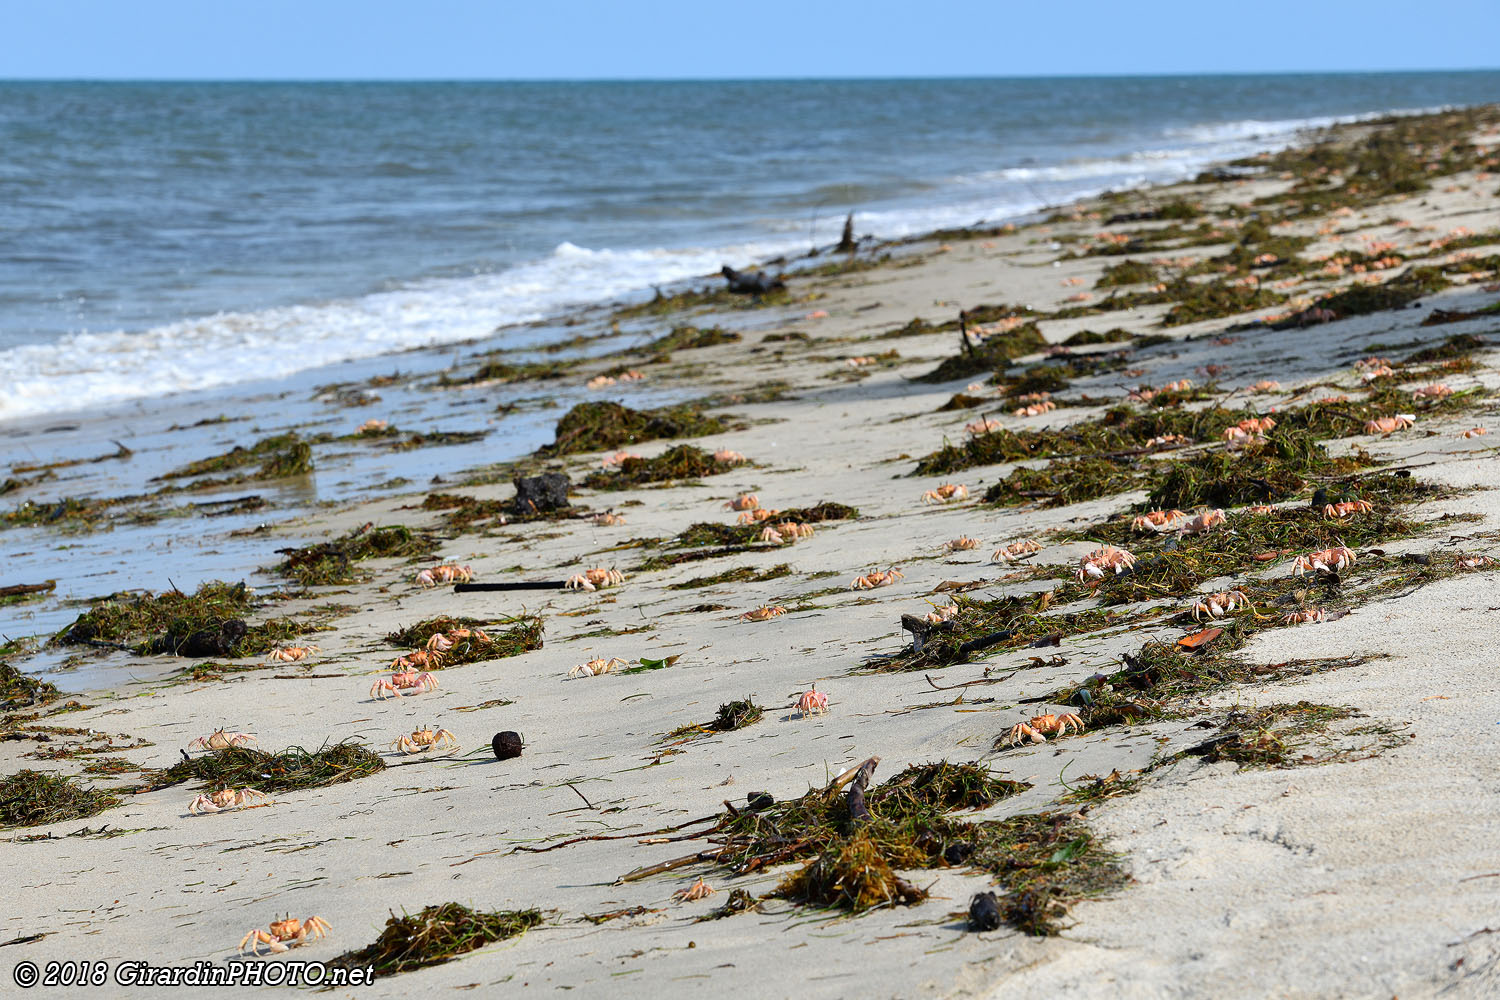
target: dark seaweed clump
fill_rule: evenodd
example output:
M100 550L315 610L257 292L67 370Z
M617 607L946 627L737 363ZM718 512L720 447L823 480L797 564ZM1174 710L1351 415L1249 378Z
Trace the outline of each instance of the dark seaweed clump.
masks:
M713 454L691 445L683 444L675 446L659 456L651 458L625 458L615 471L594 471L583 480L583 486L597 490L624 489L642 485L705 477L728 471L736 466L715 459Z
M465 617L438 616L388 634L385 640L398 648L420 648L436 633L452 633L456 629L478 630L485 635L484 641L473 635L456 642L452 648L441 653L432 666L437 669L514 656L543 647L544 620L539 616L522 615L489 621Z
M253 465L258 467L253 475L239 475L226 480L197 484L197 486L221 485L251 479L272 479L304 474L312 470L310 445L293 431L261 439L248 448L237 446L228 452L193 462L157 477L157 481L196 476L238 469Z
M346 741L309 752L298 746L273 754L247 747L230 747L183 760L164 770L148 773L146 790L155 790L195 779L211 790L247 787L269 793L328 786L362 778L383 770L386 765L379 755L358 743Z
M645 350L657 353L668 353L678 350L702 348L738 342L742 339L739 333L725 330L717 326L702 329L688 325L674 327L671 332L650 343Z
M91 817L119 804L120 798L90 786L82 786L75 778L26 769L0 779L0 829L11 829Z
M723 421L689 405L642 411L634 410L614 402L599 401L576 404L557 424L554 442L537 450L536 455L554 457L589 451L601 451L658 439L693 437L722 433L731 428Z
M835 907L857 913L882 906L919 904L928 894L899 875L900 870L960 867L991 874L1006 893L1005 917L1014 925L1032 934L1054 934L1069 902L1120 885L1121 873L1085 826L1069 816L1031 814L977 823L954 815L954 811L986 808L1029 787L1022 783L995 778L984 765L940 762L912 766L868 792L865 785L877 762L871 759L851 781L848 775L798 798L757 809L729 809L706 836L719 847L715 863L738 874L805 859L805 866L782 881L776 894L807 904Z
M390 915L384 930L371 945L341 954L330 961L331 968L373 968L377 977L386 977L445 962L490 943L515 937L542 923L544 915L537 909L495 911L487 912L474 910L455 902L426 906L417 914Z
M353 563L374 558L415 557L428 555L437 549L439 541L431 535L415 531L403 525L374 527L373 523L367 523L331 541L294 549L278 550L286 557L275 568L277 573L294 579L304 586L356 583Z
M8 663L0 662L0 710L9 711L48 704L61 696L54 684L30 676L20 671Z
M1046 349L1047 343L1034 323L1027 323L1006 333L986 337L977 347L966 343L959 353L946 359L930 372L917 377L915 381L927 383L939 383L1005 369L1014 358Z

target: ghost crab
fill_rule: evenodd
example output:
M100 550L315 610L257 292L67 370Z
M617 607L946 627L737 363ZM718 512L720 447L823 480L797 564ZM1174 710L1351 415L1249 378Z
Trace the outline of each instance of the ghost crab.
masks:
M289 646L272 649L267 655L268 660L280 662L294 662L302 660L321 650L315 645L308 645L304 646Z
M1036 743L1044 743L1049 735L1060 737L1066 735L1070 727L1079 733L1084 732L1084 725L1080 717L1070 713L1054 714L1048 713L1031 718L1028 722L1018 724L1011 728L1005 737L998 741L1001 745L1016 746L1024 742Z
M723 505L724 509L736 511L749 511L759 508L760 502L757 494L750 493L740 495Z
M413 693L421 693L438 688L438 680L432 673L407 670L393 673L390 678L377 678L370 688L370 697L382 699L388 696L401 697L403 690Z
M826 714L828 710L828 699L826 693L817 691L814 683L810 690L799 697L796 706L800 716L805 717L812 714Z
M250 931L242 938L238 950L242 954L247 952L257 955L262 944L272 953L279 953L325 936L331 926L319 916L310 916L301 921L289 917L269 923L267 931L256 929Z
M856 577L851 583L850 590L856 590L873 589L890 585L903 578L904 574L895 566L886 571L873 571L868 575Z
M1303 610L1291 612L1282 616L1280 620L1282 624L1289 625L1307 623L1320 623L1326 620L1325 612L1315 607Z
M675 891L672 895L674 900L681 902L687 902L702 899L714 894L716 890L705 883L701 877L689 886Z
M572 667L569 672L569 677L596 676L614 671L618 667L626 665L626 661L619 658L614 658L606 660L600 657Z
M624 574L613 568L596 567L570 577L565 581L564 589L593 591L599 588L620 585L625 579Z
M1317 572L1335 574L1354 564L1356 560L1355 552L1346 547L1339 547L1316 551L1299 557L1294 561L1293 575L1300 576L1307 572Z
M1412 428L1415 424L1415 414L1396 414L1389 417L1382 417L1367 422L1364 427L1366 433L1387 436L1397 431Z
M252 808L273 803L263 792L248 788L238 791L231 788L225 788L211 794L201 794L192 800L188 807L188 812L196 815L216 812L236 808Z
M439 728L435 730L430 727L414 729L410 734L403 735L392 741L390 746L409 755L434 749L445 750L455 750L459 747L456 737L451 731Z
M966 535L962 535L957 538L944 543L942 547L944 551L951 554L960 551L974 550L980 546L980 541Z
M188 744L188 749L218 750L244 746L259 742L254 734L244 733L228 733L222 728L215 731L206 737L199 737Z
M1186 512L1176 509L1151 511L1134 518L1131 523L1132 530L1141 533L1157 533L1171 530L1177 522L1190 517Z
M1194 620L1201 620L1205 617L1212 619L1220 618L1242 607L1253 609L1253 604L1243 591L1237 589L1232 591L1211 593L1194 604L1191 612Z
M1184 536L1190 536L1205 533L1217 526L1226 523L1227 519L1225 512L1221 509L1213 509L1191 518L1182 524L1180 530Z
M935 488L924 492L920 498L923 503L934 503L939 504L967 499L968 493L966 487L960 484L942 484Z
M1010 563L1039 552L1043 547L1040 542L1030 539L1012 542L998 549L992 554L991 561Z
M1136 558L1127 551L1110 546L1103 546L1083 558L1074 574L1081 583L1089 579L1102 580L1110 570L1116 576L1135 564Z
M1368 501L1356 500L1336 503L1326 505L1323 509L1324 516L1331 520L1342 519L1357 513L1362 514L1374 511L1374 505Z
M763 606L763 607L746 612L738 616L743 620L753 622L767 621L787 613L787 608L780 606Z

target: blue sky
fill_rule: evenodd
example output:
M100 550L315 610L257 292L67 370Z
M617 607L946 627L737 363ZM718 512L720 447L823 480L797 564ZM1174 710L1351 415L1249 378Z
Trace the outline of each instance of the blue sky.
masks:
M0 9L0 78L203 79L455 79L708 78L848 76L995 76L1492 68L1500 64L1500 0L1372 0L1366 3L1268 0L1247 3L1007 0L706 0L659 2L648 0L492 0L7 0Z

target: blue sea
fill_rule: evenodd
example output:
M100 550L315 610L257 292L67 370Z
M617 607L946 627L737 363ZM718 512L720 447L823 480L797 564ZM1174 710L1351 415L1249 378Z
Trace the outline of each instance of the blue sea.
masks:
M0 83L0 421L267 378L417 347L469 340L589 302L645 294L651 287L830 243L851 210L860 233L893 238L945 226L1023 218L1043 207L1109 189L1189 177L1210 162L1289 144L1304 129L1367 116L1500 100L1500 72L1208 77L740 82L490 83Z

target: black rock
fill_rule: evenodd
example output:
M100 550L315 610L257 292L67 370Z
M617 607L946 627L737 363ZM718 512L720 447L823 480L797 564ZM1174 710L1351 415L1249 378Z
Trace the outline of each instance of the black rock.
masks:
M196 629L181 622L173 622L166 634L155 639L148 648L150 653L164 653L187 657L234 657L240 655L239 644L247 636L248 628L245 622L239 619L228 619L213 625Z
M567 507L570 482L565 474L558 472L548 472L534 477L518 477L513 480L516 491L516 495L513 502L516 510L523 514L541 513Z
M747 800L749 810L753 812L762 811L769 808L775 804L775 799L769 792L753 792L748 795Z
M950 865L958 865L964 863L973 853L974 848L972 844L964 842L957 842L946 845L942 853L945 862Z
M521 735L513 731L504 731L496 734L492 741L492 747L495 757L501 761L521 756L524 745Z
M738 271L726 265L720 270L728 285L728 289L731 293L740 294L762 295L772 292L785 290L785 283L782 278L769 276L763 271L758 271L753 274Z
M969 929L976 931L988 931L998 929L1001 923L1001 916L998 900L994 893L988 891L975 894L971 900L969 908Z

